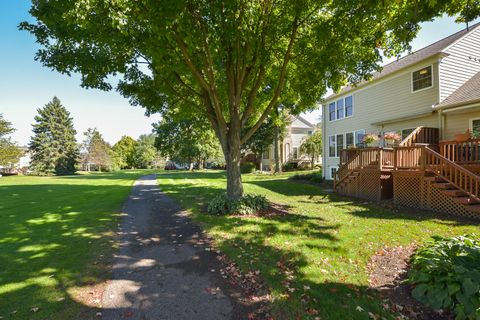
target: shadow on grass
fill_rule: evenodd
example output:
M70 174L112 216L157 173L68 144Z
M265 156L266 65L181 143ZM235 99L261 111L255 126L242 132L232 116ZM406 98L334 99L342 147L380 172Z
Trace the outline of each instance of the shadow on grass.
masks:
M397 208L392 206L388 207L382 206L382 203L377 203L362 199L348 197L337 194L315 185L295 182L295 185L300 185L303 187L292 187L292 182L285 180L266 180L262 181L248 181L247 184L252 184L269 190L287 196L308 196L308 200L302 200L299 202L308 203L315 203L319 205L333 205L339 208L353 208L356 210L346 210L347 213L363 218L380 219L406 219L419 221L432 220L436 220L440 223L454 225L480 225L480 220L443 213L438 213L426 210L415 208Z
M324 260L325 265L312 265L311 257L307 256L309 252L326 256L344 256L348 254L340 245L337 235L340 225L325 221L322 217L292 213L285 215L270 216L263 218L227 216L212 216L200 214L195 215L195 219L201 223L210 234L214 234L217 247L240 265L243 270L259 270L262 277L275 297L271 305L276 319L314 319L317 315L323 319L369 319L368 312L389 317L388 312L383 309L381 301L368 286L338 281L328 281L328 276L323 275L316 280L306 276L306 269L329 269L324 272L337 272L328 266L328 259ZM180 202L185 209L192 209L198 214L205 204L218 193L224 192L222 183L206 185L204 179L212 179L210 173L200 175L164 174L160 176L160 187ZM292 187L296 185L284 180L248 181L244 184L253 184L287 196L330 196L314 186L307 186L308 189ZM295 245L285 245L290 239L294 239ZM356 306L360 306L367 311L359 312ZM332 277L343 279L339 270L339 276ZM280 239L281 243L276 243Z
M106 184L88 185L86 181L75 184L68 184L57 182L49 184L15 185L0 185L0 316L4 319L87 319L95 317L94 308L87 307L81 302L74 301L71 289L101 283L110 276L108 266L115 237L115 229L120 207L132 187L127 184ZM118 175L104 174L101 179L120 179ZM98 176L77 176L82 179L98 179ZM63 181L77 177L57 177ZM32 312L31 308L39 308L38 312ZM120 175L121 179L126 179L125 175Z

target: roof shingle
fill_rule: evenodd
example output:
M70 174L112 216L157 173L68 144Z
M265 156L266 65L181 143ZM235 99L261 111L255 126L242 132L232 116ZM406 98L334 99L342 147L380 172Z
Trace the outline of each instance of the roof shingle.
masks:
M470 103L474 103L480 100L480 72L479 72L466 82L449 96L443 101L434 108L443 108L443 107L460 105Z
M415 64L435 55L443 52L450 45L478 27L480 23L476 23L467 29L466 28L419 50L401 58L384 66L381 71L373 73L372 78L368 81L363 81L355 85L349 85L344 87L337 93L328 96L325 100L329 100L345 93L353 89L355 89L365 85L372 81L377 80L402 69Z

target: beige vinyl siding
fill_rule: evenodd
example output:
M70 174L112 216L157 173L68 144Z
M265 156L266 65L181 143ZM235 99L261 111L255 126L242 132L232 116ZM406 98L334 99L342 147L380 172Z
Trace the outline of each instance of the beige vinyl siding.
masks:
M440 101L442 101L446 98L473 76L480 71L480 62L478 61L480 58L480 27L477 27L476 29L444 51L449 55L441 60L440 67ZM476 58L477 62L469 58L469 57Z
M457 113L453 112L444 114L444 123L445 127L444 132L444 140L453 140L456 134L460 133L464 133L470 126L470 119L480 118L480 107L476 107L474 111L466 112L461 112Z
M323 104L323 112L325 116L324 149L324 167L326 172L331 166L338 166L339 158L330 158L328 151L329 136L351 132L364 129L368 133L378 133L383 129L379 126L373 126L372 123L410 116L431 111L433 105L439 102L438 69L438 59L431 59L401 71L400 73L393 74L385 79L350 92L333 100L327 101ZM353 95L353 116L335 121L328 121L328 104L349 95ZM412 92L412 82L411 73L428 65L433 65L433 87L417 92ZM435 114L411 120L385 125L383 132L394 131L421 126L427 126L438 127L438 120Z

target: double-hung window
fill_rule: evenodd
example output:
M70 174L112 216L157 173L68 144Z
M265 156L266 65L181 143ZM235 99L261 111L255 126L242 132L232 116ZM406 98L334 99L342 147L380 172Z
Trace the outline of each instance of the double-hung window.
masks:
M347 97L340 99L335 102L330 103L328 106L328 115L329 121L334 121L353 116L353 97L351 96L347 96Z
M363 141L365 134L365 130L358 130L356 131L355 132L355 145L358 146L356 147L363 146Z
M348 134L347 132L345 136L346 140L346 149L351 148L355 146L354 133L355 132L349 132Z
M338 134L336 137L336 141L337 157L339 157L341 153L341 150L344 149L344 135L342 134Z
M480 137L480 118L476 119L472 119L471 122L471 129L472 135L475 139L479 139Z
M349 96L345 98L345 117L349 117L353 115L353 97L351 96Z
M433 85L432 66L429 66L413 72L412 75L412 92L414 92L432 87Z
M343 119L345 115L344 101L343 99L336 101L337 107L337 119Z
M329 104L329 121L333 121L336 120L336 109L335 105L336 106L335 102Z
M335 157L336 155L336 136L329 136L329 157Z

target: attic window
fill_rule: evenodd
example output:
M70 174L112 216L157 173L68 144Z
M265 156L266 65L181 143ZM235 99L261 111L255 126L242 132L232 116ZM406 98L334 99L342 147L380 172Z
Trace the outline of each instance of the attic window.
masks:
M430 88L433 86L432 74L432 66L429 66L413 72L412 75L412 91L414 92L425 89Z

